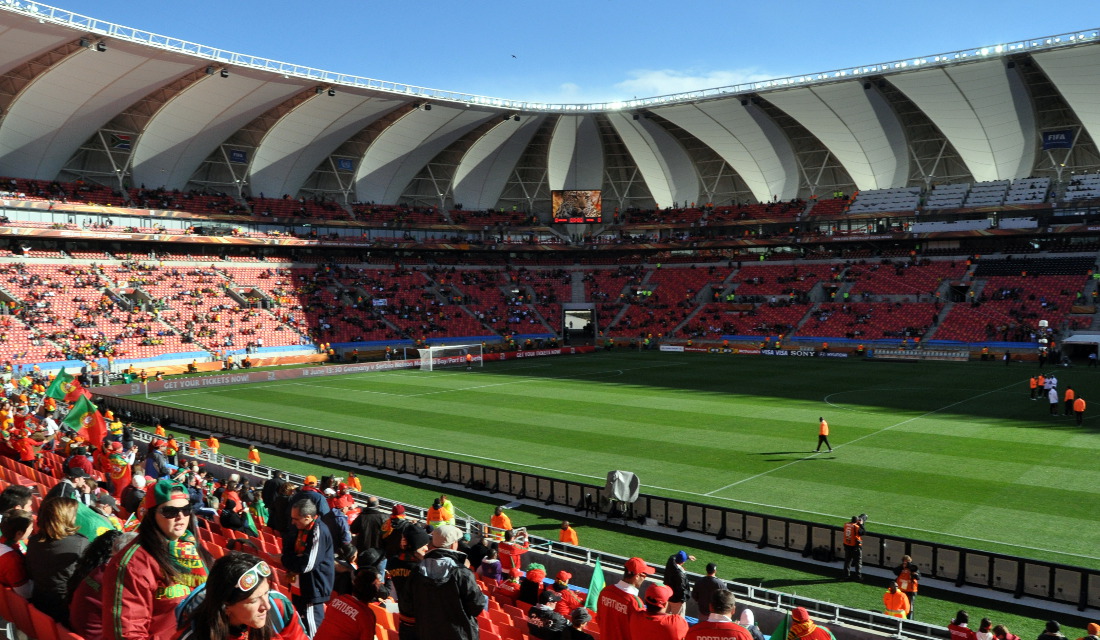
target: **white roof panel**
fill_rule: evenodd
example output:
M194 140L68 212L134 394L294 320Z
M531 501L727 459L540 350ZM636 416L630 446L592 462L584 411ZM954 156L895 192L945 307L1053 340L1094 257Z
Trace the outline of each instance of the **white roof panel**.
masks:
M902 91L922 109L948 139L965 163L976 181L986 181L1021 178L1031 174L1036 152L1035 115L1026 87L1015 69L1008 69L1000 59L888 76L888 80Z
M133 153L133 169L134 183L150 187L183 188L199 166L223 141L262 113L304 89L302 85L289 80L283 80L272 74L231 69L228 77L222 78L217 74L204 76L168 101L150 120Z
M551 190L600 190L603 184L604 155L595 116L582 116L564 115L558 118L551 139L548 162L548 182Z
M909 156L903 127L885 98L873 86L865 90L862 82L854 81L767 93L766 99L797 120L826 146L840 162L859 189L864 190L905 186L909 175Z
M696 202L699 198L699 181L690 156L673 136L648 118L642 117L635 119L630 113L617 112L606 115L616 130L637 165L658 208L670 207L677 202Z
M368 97L339 90L334 97L323 94L308 99L284 117L270 129L257 149L251 167L250 185L252 193L275 197L285 194L294 195L322 161L351 136L402 103L394 98Z
M503 121L477 140L465 154L455 172L453 191L454 201L471 210L483 210L495 207L506 186L510 175L533 137L547 115L522 116L519 124L513 120Z
M434 104L431 110L412 110L392 124L374 140L361 162L357 173L356 184L357 199L364 202L395 203L418 172L440 152L475 127L490 118L500 117L498 113Z
M1100 47L1092 46L1078 47L1034 54L1034 58L1061 94L1077 116L1093 141L1100 141Z
M656 109L652 111L669 120L709 146L731 166L747 184L758 201L767 202L778 196L782 201L797 197L799 181L798 167L791 143L782 130L758 106L750 104L742 106L738 98L694 104L688 104Z
M51 181L82 144L104 124L153 90L186 71L189 66L174 55L153 59L147 57L150 51L136 44L112 46L105 52L81 49L55 64L27 85L10 106L0 125L0 173Z

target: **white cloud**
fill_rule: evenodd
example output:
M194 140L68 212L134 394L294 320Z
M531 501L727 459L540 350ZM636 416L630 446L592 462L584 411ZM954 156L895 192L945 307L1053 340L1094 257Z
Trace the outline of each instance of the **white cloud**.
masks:
M614 88L623 94L623 99L650 97L746 83L777 78L777 74L765 73L757 69L745 69L704 71L693 69L682 70L664 69L655 70L645 69L629 71L627 79L615 84Z

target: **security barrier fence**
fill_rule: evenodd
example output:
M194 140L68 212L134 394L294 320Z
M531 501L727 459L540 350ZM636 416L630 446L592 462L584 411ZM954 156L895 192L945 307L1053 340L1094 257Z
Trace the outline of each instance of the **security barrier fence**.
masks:
M603 486L576 482L369 444L154 404L131 397L104 396L101 406L135 421L173 423L309 456L324 456L386 471L413 475L422 480L461 484L470 488L504 494L513 498L534 500L615 517L645 518L672 529L754 544L761 548L781 549L819 558L830 555L843 558L842 527L645 494L624 512L610 497ZM925 578L935 578L962 586L977 587L1076 606L1081 611L1100 608L1100 570L1086 568L901 537L868 533L863 536L863 565L890 569L900 564L902 555L910 555Z

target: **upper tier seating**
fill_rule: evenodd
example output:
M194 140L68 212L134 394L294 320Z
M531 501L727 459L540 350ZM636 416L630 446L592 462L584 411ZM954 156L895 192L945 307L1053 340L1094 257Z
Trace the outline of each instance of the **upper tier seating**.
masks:
M999 206L1004 203L1005 197L1010 184L1009 180L996 180L998 181L977 182L972 186L964 204L965 207L986 207Z
M1005 199L1005 205L1020 204L1032 204L1045 202L1050 189L1051 180L1048 176L1041 178L1024 178L1016 179L1011 186Z
M951 184L941 184L935 185L932 191L929 195L924 205L924 210L937 210L962 208L970 187L969 183L953 183Z
M913 186L864 191L860 192L848 209L850 214L881 212L914 211L919 207L921 187Z

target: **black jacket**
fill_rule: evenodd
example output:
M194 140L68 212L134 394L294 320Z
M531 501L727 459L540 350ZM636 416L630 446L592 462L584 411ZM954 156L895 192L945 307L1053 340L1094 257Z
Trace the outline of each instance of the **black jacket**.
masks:
M377 508L368 508L363 510L352 524L351 529L353 536L353 542L358 550L363 550L370 548L382 549L382 528L388 516Z
M691 589L690 581L686 572L681 565L675 562L676 555L669 558L664 571L664 584L673 590L669 602L682 603L686 601L687 595Z
M426 555L417 572L412 575L406 594L406 604L416 620L415 627L419 638L437 640L475 640L480 637L477 616L487 607L487 598L478 587L473 572L466 568L464 554L448 549L434 549Z

